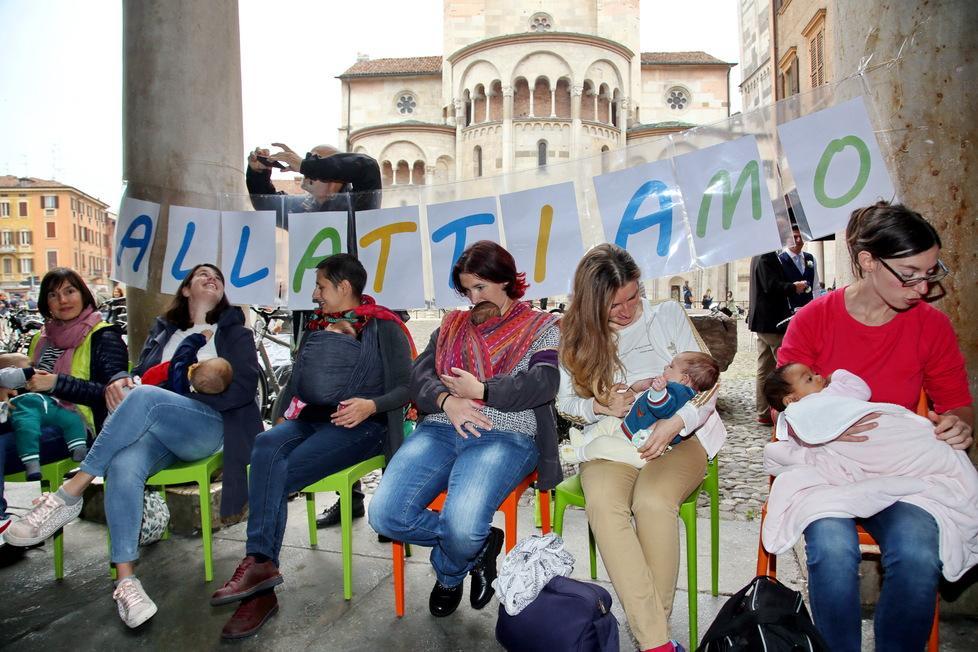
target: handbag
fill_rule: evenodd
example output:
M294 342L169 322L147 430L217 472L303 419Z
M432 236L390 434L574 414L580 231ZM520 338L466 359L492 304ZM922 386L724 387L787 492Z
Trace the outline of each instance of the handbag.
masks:
M509 652L553 652L557 651L592 652L610 652L619 650L619 623L611 612L612 599L610 593L601 586L557 575L549 581L534 600L515 616L510 616L501 604L495 631L497 641Z
M169 522L170 514L167 504L160 494L154 490L146 489L143 495L143 514L140 528L139 545L146 546L161 540Z

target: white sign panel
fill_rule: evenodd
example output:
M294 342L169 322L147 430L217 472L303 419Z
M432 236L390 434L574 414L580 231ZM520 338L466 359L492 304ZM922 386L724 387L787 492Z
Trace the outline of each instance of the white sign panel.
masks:
M126 197L121 202L118 220L116 225L114 249L112 278L129 286L146 290L152 248L155 237L159 214L160 204Z
M844 229L853 210L872 204L880 199L893 200L896 192L884 163L862 96L844 103L778 126L782 147L797 188L812 237L821 237Z
M686 226L681 209L682 197L673 174L670 160L661 160L598 176L593 179L605 234L608 241L627 249L638 263L644 278L656 278L688 270L691 266L691 257Z
M244 212L229 211L221 213L221 268L225 276L225 292L230 302L236 304L273 305L276 299L275 266L275 211L258 211Z
M763 168L755 137L751 135L679 156L674 160L688 218L696 263L705 268L729 261L775 250L781 246L772 205L762 173Z
M499 242L499 235L495 196L435 204L427 206L427 220L430 242L436 305L440 307L454 307L466 304L466 300L456 292L451 283L451 272L453 265L467 246L480 240Z
M288 219L289 262L288 267L288 307L295 310L309 310L317 307L312 298L316 276L316 265L328 256L338 253L346 253L347 247L346 235L348 215L346 211L331 211L310 213L290 213Z
M194 266L201 263L217 265L220 230L220 211L180 206L170 206L168 215L167 248L165 252L161 286L161 293L174 294L182 281Z
M525 273L529 288L524 298L530 299L569 294L572 288L573 277L577 262L583 254L583 245L579 225L575 191L573 181L512 193L500 196L500 206L508 250L516 260L518 270Z
M424 290L421 241L418 205L383 209L358 211L356 215L357 222L359 257L367 272L367 284L364 292L373 296L377 303L393 309L423 306L425 301Z

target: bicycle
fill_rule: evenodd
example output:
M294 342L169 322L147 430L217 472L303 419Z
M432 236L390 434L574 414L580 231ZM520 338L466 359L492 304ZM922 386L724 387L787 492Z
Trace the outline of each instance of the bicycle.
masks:
M27 353L33 336L43 327L43 320L38 312L23 308L11 312L6 315L6 336L2 344L3 351L11 353Z
M291 354L292 348L291 343L272 334L271 323L277 320L287 322L292 318L289 311L277 308L250 307L256 318L254 330L255 336L255 343L263 373L259 375L259 380L256 397L262 418L271 422L273 417L274 407L279 396L287 383L291 370L291 363L274 365L271 360L266 345L266 341L286 348Z
M114 297L104 301L99 305L98 309L102 314L105 321L120 328L123 334L127 334L128 319L127 306L125 297Z

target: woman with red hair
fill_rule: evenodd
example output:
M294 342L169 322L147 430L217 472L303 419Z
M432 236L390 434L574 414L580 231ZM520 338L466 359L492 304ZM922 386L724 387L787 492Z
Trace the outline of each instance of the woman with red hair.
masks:
M396 540L432 548L431 559L437 578L428 603L433 616L449 616L461 602L464 576L471 575L470 604L480 610L492 599L497 557L503 544L503 532L490 526L497 507L528 473L537 468L541 490L553 488L561 479L553 404L559 385L557 354L559 334L555 316L532 308L520 301L527 287L524 274L517 272L513 256L497 243L480 240L466 249L452 268L453 287L474 305L487 301L498 307L499 314L483 321L470 319L469 311L454 311L448 314L412 367L411 394L424 417L390 462L369 508L370 525L379 533ZM441 513L427 510L428 504L446 489L448 494Z

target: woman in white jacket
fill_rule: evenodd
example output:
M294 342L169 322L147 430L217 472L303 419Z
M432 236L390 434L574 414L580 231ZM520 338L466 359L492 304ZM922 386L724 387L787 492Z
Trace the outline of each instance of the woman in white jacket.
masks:
M708 459L716 454L726 438L725 428L715 413L716 389L684 405L673 417L659 421L639 452L648 462L641 470L623 463L601 460L586 462L580 468L582 486L587 500L587 515L603 560L641 650L671 651L675 648L669 637L668 620L672 607L679 566L678 507L703 479ZM671 300L654 306L640 296L640 270L625 249L606 243L588 251L577 267L571 304L561 323L559 410L570 419L584 425L585 439L589 428L605 415L623 417L634 400L679 352L703 350L681 305ZM667 448L677 433L687 437L671 448Z

